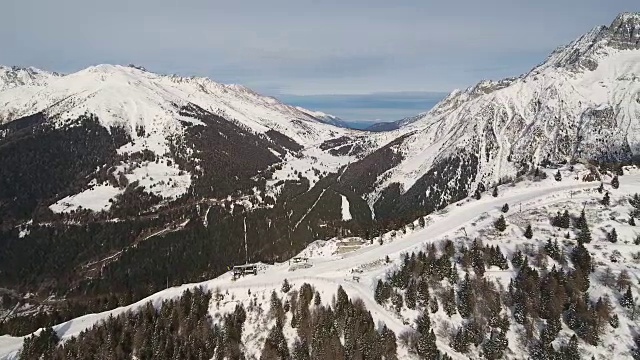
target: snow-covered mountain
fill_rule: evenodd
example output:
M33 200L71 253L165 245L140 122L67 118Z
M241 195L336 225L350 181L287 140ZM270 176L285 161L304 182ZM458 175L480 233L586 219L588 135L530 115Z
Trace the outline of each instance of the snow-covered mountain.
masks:
M315 111L306 109L301 107L296 107L297 109L310 115L324 123L336 126L338 127L347 128L348 124L346 123L340 118L336 116L319 111Z
M243 86L219 84L207 78L170 76L160 75L142 70L138 67L113 65L97 65L68 75L55 77L45 72L33 69L9 71L3 77L10 79L0 95L0 124L43 111L50 117L63 120L74 119L83 114L88 113L96 115L101 124L107 127L120 126L135 134L135 128L142 127L149 133L160 131L176 131L180 108L188 104L194 104L205 110L223 117L257 133L273 130L283 133L302 145L309 145L323 140L341 132L311 115L294 107L283 104L274 98L260 95Z
M601 162L629 160L640 150L640 14L624 13L617 17L610 26L599 26L573 42L554 51L545 62L524 75L497 81L484 81L463 91L454 91L430 111L408 122L396 132L402 142L398 149L403 159L395 166L379 176L376 190L369 200L388 213L404 208L408 211L420 207L443 206L445 198L458 199L473 191L477 183L496 184L504 177L513 177L532 168L545 161L597 160ZM435 173L440 180L436 185L432 179Z
M60 74L47 72L33 67L24 68L18 67L9 67L0 65L0 91L7 90L5 89L26 85L45 85L50 79L61 76Z

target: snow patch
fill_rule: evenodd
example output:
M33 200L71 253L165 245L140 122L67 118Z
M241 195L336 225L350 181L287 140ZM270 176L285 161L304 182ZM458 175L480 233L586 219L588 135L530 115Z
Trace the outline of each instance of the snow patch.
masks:
M341 195L342 201L341 205L342 219L343 221L347 221L352 220L352 216L350 210L350 204L348 199L343 195Z
M124 190L108 185L96 185L78 194L66 197L49 206L52 211L56 213L67 213L81 209L85 209L97 212L109 210L112 204L110 201Z

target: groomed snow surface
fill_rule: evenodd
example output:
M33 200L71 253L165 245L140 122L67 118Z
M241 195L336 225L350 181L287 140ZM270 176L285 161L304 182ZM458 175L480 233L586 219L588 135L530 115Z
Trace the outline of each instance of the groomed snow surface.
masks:
M391 232L382 236L382 246L377 239L373 244L356 239L349 239L314 242L299 255L308 258L309 268L294 267L287 262L264 267L257 276L248 276L232 282L230 272L210 281L170 288L152 295L134 304L98 314L91 314L54 326L62 340L74 336L109 316L138 308L150 300L157 307L165 299L177 297L187 288L201 286L209 290L227 292L237 301L248 303L256 293L258 299L265 298L263 308L268 308L269 293L273 290L278 291L285 278L296 288L306 282L318 289L324 302L328 302L341 284L351 298L362 298L376 322L383 322L398 334L410 327L416 314L406 308L398 315L392 310L376 303L373 299L375 283L387 273L401 264L401 254L420 250L428 243L451 239L458 245L468 244L470 238L480 237L486 242L497 243L508 258L518 249L523 249L528 241L534 246L543 245L548 237L565 236L549 226L549 216L565 207L575 214L585 204L595 240L586 246L597 260L598 270L592 275L590 293L592 300L606 293L610 295L620 317L620 327L613 334L604 336L601 346L595 348L580 342L581 351L585 354L618 359L630 358L628 351L634 329L639 329L627 317L617 303L614 292L600 283L600 276L605 267L610 267L615 274L624 268L631 273L634 292L638 292L639 265L630 256L639 248L629 245L638 231L626 224L630 207L626 199L629 195L640 191L640 170L630 170L620 179L621 187L616 190L607 185L606 190L611 191L612 207L605 208L597 202L603 197L596 190L598 183L587 183L575 179L588 172L579 165L574 172L563 170L563 182L556 182L552 176L540 182L525 181L514 185L503 185L497 198L486 195L480 200L466 199L426 218L425 229L407 230L406 234ZM430 316L438 337L439 349L448 353L455 359L466 359L467 356L455 352L449 347L447 338L441 335L445 328L457 327L462 321L457 314L449 319L442 310ZM244 331L245 350L259 357L263 329L249 318ZM14 359L21 346L21 337L0 336L0 359ZM518 325L512 324L509 334L508 358L524 357L517 335ZM496 233L491 223L501 214L500 209L504 203L510 204L511 210L506 216L508 228L504 234ZM507 285L510 278L515 274L512 269L504 271L489 267L485 275ZM598 229L615 225L621 240L616 244L609 244ZM535 236L531 241L521 236L527 223L533 224ZM212 306L210 311L213 317L229 309ZM572 333L565 327L558 338L564 341ZM405 359L413 357L401 346L398 354ZM618 262L612 263L609 256L615 249L619 255ZM292 342L292 328L284 332ZM357 283L353 278L354 270L360 278ZM348 247L357 244L346 251L339 251L340 247ZM385 256L389 256L391 264L384 263ZM462 236L463 230L470 236Z

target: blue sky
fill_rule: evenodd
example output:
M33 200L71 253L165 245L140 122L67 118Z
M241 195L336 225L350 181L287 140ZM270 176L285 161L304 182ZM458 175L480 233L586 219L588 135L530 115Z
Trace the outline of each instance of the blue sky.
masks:
M620 11L640 11L637 0L536 0L449 0L445 1L417 0L322 0L221 1L217 0L120 0L100 1L74 0L4 0L0 14L0 34L2 39L1 64L31 66L62 72L71 72L99 63L140 64L152 71L185 75L207 76L221 82L243 84L263 93L326 112L337 111L336 115L355 120L391 120L428 109L436 94L470 86L482 79L495 79L521 74L542 61L556 47L572 40L597 25L608 25Z

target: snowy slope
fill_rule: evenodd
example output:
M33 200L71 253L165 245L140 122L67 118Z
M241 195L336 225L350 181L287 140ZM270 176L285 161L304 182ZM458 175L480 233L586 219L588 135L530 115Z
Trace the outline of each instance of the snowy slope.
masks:
M608 161L628 160L640 151L640 32L640 14L622 14L609 26L600 26L568 45L558 49L541 65L519 77L495 81L484 81L464 91L454 91L430 111L410 120L401 129L394 131L397 137L410 133L401 148L404 159L400 164L379 177L380 181L377 192L371 197L374 202L379 193L393 183L400 184L402 191L407 191L438 163L444 163L461 154L477 157L477 167L468 160L461 166L473 174L462 182L473 191L476 183L494 184L504 177L513 177L520 171L525 171L546 159L557 161L576 159Z
M236 301L249 302L252 298L247 289L258 293L257 299L264 299L263 308L268 308L269 295L272 290L278 290L285 278L295 287L307 282L318 289L326 303L340 284L352 298L362 298L375 321L381 321L398 334L410 327L416 311L405 309L397 316L392 309L376 303L373 298L375 283L389 271L400 265L403 253L423 249L426 244L452 239L459 245L468 245L469 237L483 236L500 245L509 257L518 249L527 249L526 241L535 246L543 245L547 235L563 237L548 225L548 218L557 210L567 208L574 210L586 205L590 223L594 229L609 228L613 224L619 229L622 240L616 245L603 241L604 233L594 232L594 241L587 246L598 261L598 271L591 276L594 297L613 292L599 281L604 264L616 272L627 269L636 280L640 275L637 264L632 258L635 248L627 244L637 232L634 228L615 219L628 211L630 207L626 201L629 195L640 191L640 170L627 168L627 175L622 177L620 190L611 189L613 206L604 209L598 202L602 195L595 191L597 184L576 180L589 171L578 166L573 172L563 168L564 181L556 182L551 175L546 181L525 181L514 185L501 187L499 198L485 197L479 201L468 199L427 217L425 229L408 229L406 235L394 232L382 235L382 242L356 247L351 252L341 253L336 250L337 241L315 242L300 255L310 257L308 269L292 267L288 262L263 266L257 276L248 276L232 282L230 272L207 282L169 288L131 305L102 313L83 316L53 327L63 339L74 336L109 316L140 307L150 300L157 307L166 299L178 297L186 288L201 286L213 292L217 289L230 294ZM623 359L630 358L625 347L631 343L633 325L617 303L614 308L620 314L621 326L602 340L604 345L595 348L580 342L583 353ZM22 338L0 336L0 359L13 359L21 346ZM507 215L508 229L503 235L495 234L492 223L501 213L500 208L503 203L512 204L513 210ZM459 325L459 315L449 318L440 310L431 316L436 330L441 331ZM509 335L510 341L507 359L527 357L517 340L518 325L512 325ZM502 271L488 269L486 276L506 285L514 273L512 269ZM464 359L468 357L452 351L446 339L438 335L438 347L456 359ZM526 240L521 236L525 225L530 223L534 225L535 233L544 235ZM257 339L257 323L248 325L246 339ZM616 262L611 262L608 256L614 249L621 255ZM260 344L245 344L252 351L260 351ZM210 307L212 315L225 310ZM352 278L355 271L361 277L358 282ZM570 331L566 328L560 335L564 339ZM639 284L633 283L634 292L640 290ZM391 264L384 263L385 256L390 256ZM399 353L409 357L405 349L400 348Z
M284 104L273 98L260 95L243 86L219 84L206 78L168 76L160 75L135 68L116 65L97 65L66 76L52 78L45 82L35 82L22 86L12 87L0 92L0 124L42 111L61 120L74 119L87 112L96 115L104 126L123 126L134 134L137 127L143 127L147 133L162 132L175 133L180 125L176 120L181 118L178 114L180 107L193 103L206 110L223 117L257 133L273 130L283 133L302 145L309 145L347 131L326 124L310 115L293 107Z
M326 160L314 168L326 172L336 172L337 168L355 159L351 157L336 157L317 150L316 146L329 139L350 135L361 136L359 132L335 126L318 114L286 105L274 98L261 95L243 86L219 84L207 78L168 76L156 74L139 67L112 65L96 65L69 75L61 76L36 69L0 68L0 125L38 113L44 114L48 124L55 128L73 125L80 116L92 115L109 131L115 127L124 129L131 141L120 147L117 154L126 155L151 150L159 159L161 164L145 163L136 165L125 163L120 164L114 174L124 173L131 182L137 180L150 192L168 198L176 198L185 193L191 184L190 173L182 174L176 163L171 148L183 139L186 129L193 125L205 125L193 112L184 112L185 108L198 108L231 122L241 130L283 144L293 144L310 150L311 156L304 153L297 156L271 150L278 159L313 165L320 158ZM84 193L71 195L50 207L56 212L80 209L105 210L109 208L109 200L123 191L103 184L97 184L100 190L88 189ZM313 184L319 178L310 165L305 167ZM201 149L186 148L181 156L188 157ZM204 144L211 149L218 144ZM0 140L5 135L0 130Z
M25 68L17 67L8 67L0 65L0 91L11 88L27 85L45 85L52 79L61 76L56 73L52 73L32 67Z

